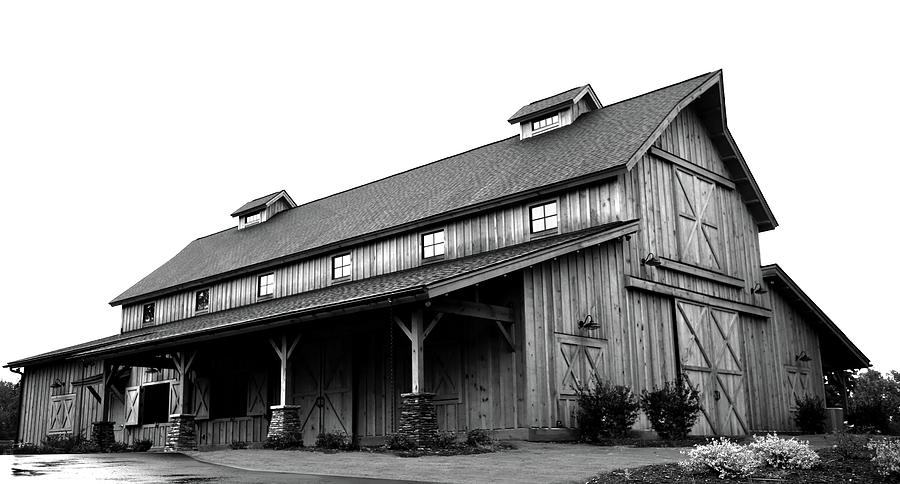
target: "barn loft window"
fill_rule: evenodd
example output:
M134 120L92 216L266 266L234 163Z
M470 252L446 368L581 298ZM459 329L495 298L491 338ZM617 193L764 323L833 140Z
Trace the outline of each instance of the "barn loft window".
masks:
M244 226L257 224L261 222L261 211L256 213L245 216L244 221Z
M155 320L155 303L148 303L143 306L142 319L143 317L143 324L147 325L148 324L153 324Z
M164 384L154 384L141 386L140 391L140 411L139 424L145 424L164 423L169 421L169 383Z
M209 307L209 289L203 289L195 292L195 312L204 312L208 311Z
M555 231L558 226L558 222L557 203L554 201L530 207L531 234L543 233L549 231Z
M439 230L422 234L422 255L423 259L427 259L442 258L445 253L445 245L444 230Z
M558 113L551 116L541 119L532 122L532 131L538 131L548 129L559 126L560 122L560 117Z
M275 282L275 277L274 273L269 273L264 275L259 276L258 281L258 298L266 298L274 296Z
M332 257L332 280L340 280L349 279L351 275L351 257L350 253L344 254Z

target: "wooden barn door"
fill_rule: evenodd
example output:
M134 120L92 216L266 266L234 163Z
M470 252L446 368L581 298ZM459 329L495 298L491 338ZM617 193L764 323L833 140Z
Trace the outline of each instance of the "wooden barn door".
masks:
M332 432L342 432L352 435L352 402L351 345L342 338L332 338L323 340L312 340L301 343L294 370L294 402L301 406L301 419L303 423L303 435L304 445L313 446L319 433Z
M606 345L606 340L597 339L565 334L556 334L557 351L555 355L555 360L557 392L557 414L562 426L567 427L576 427L575 412L577 407L576 398L576 389L590 386L594 380L603 381L607 380Z
M744 435L748 430L745 415L747 406L741 352L741 334L739 318L737 313L685 301L677 300L675 309L680 365L690 384L699 389L702 408L700 417L691 433L702 435Z

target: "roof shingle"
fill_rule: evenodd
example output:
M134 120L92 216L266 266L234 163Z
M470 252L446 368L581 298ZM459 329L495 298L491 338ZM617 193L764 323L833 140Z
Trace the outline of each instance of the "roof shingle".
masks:
M535 101L521 108L508 119L509 123L515 123L525 118L530 115L555 106L571 101L589 85L583 85L541 100Z

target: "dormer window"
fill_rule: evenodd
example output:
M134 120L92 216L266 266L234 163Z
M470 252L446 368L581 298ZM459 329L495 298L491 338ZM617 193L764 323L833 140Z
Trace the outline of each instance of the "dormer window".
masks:
M268 273L258 277L258 299L270 298L274 296L275 284L275 273Z
M253 214L245 216L244 219L244 226L252 225L260 223L262 216L261 211Z
M423 260L435 260L443 258L445 251L445 246L444 229L428 232L422 235L422 256Z
M560 117L558 113L551 116L538 120L532 122L532 131L535 132L556 127L558 127L560 123Z

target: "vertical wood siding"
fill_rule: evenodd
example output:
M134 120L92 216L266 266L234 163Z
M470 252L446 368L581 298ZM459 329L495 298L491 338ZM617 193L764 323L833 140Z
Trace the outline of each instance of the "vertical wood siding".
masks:
M477 214L432 227L445 229L446 250L445 259L463 257L528 241L530 236L528 212L529 202ZM625 196L620 184L613 180L567 191L558 196L561 234L623 219ZM361 279L421 266L420 231L413 231L356 246L351 249L353 279ZM330 284L330 259L337 253L319 256L275 268L276 286L275 297L283 297L324 287ZM209 312L216 312L257 302L257 273L209 285ZM194 289L156 299L155 318L154 324L163 324L194 316ZM122 306L122 331L130 331L142 327L142 303Z

